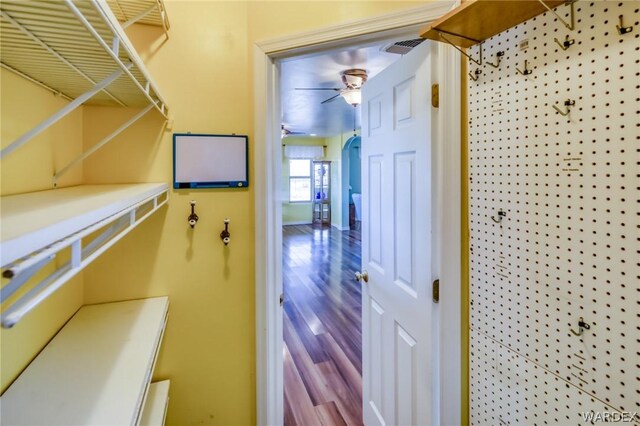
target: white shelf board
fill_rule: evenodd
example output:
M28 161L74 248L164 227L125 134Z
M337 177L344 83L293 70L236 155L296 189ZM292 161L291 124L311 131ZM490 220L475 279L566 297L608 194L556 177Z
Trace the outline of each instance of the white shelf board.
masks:
M2 15L0 22L0 61L9 69L15 70L68 97L74 99L82 94L119 68L113 58L91 34L74 14L69 6L62 1L32 0L3 0L0 4ZM130 71L143 89L149 84L149 95L167 113L165 101L112 11L104 0L73 2L103 40L110 47L115 35L121 40L118 58L124 63L134 63ZM124 75L85 103L91 105L121 105L131 107L144 107L150 103L149 98L128 76ZM80 71L91 79L93 84L88 78L81 76Z
M0 423L8 425L134 425L139 415L166 320L169 302L167 296L147 299L83 306L70 320L7 390L1 399Z
M141 202L151 199L169 189L167 183L145 183L141 184L93 185L84 185L23 194L1 197L0 218L1 223L0 236L1 265L5 266L9 263L22 258L55 242Z
M160 426L164 425L169 395L170 380L165 380L155 383L151 383L147 395L140 424L140 426Z

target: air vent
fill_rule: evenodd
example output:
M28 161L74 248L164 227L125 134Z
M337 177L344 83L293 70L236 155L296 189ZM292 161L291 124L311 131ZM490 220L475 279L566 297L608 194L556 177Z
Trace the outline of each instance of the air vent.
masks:
M425 39L420 38L416 39L401 41L390 44L382 48L381 50L390 53L399 54L403 55L408 53L415 47L422 43Z

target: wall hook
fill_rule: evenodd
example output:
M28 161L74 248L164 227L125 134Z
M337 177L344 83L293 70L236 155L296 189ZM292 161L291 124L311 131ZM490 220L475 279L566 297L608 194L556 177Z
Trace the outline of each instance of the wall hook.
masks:
M575 100L572 100L568 99L564 102L565 108L566 106L566 111L563 111L555 105L553 105L553 107L557 112L563 116L565 116L569 115L570 111L570 107L575 105Z
M575 43L575 40L569 38L569 35L567 35L565 39L565 41L561 42L557 39L559 38L554 38L554 40L563 50L567 50L569 47Z
M526 59L524 62L524 70L520 70L520 69L516 67L516 70L522 75L526 76L532 74L532 70L529 70L528 67L528 63Z
M472 75L472 72L469 72L469 76L473 81L477 81L481 73L481 71L480 69L476 69L473 73Z
M499 209L498 214L498 218L497 218L493 216L491 218L494 222L500 224L502 221L505 216L506 218L506 212L501 209Z
M231 221L227 218L224 219L225 229L220 233L220 237L226 246L227 245L228 245L230 241L230 234L228 230L228 227L230 222Z
M623 21L623 15L620 15L619 18L619 25L616 25L617 30L620 35L626 34L632 31L633 30L633 26L629 26L625 27Z
M491 66L495 68L499 68L499 67L501 60L505 53L504 51L500 51L496 53L497 62L494 64L490 62L487 61L486 63Z
M191 213L188 217L188 222L191 228L193 229L198 221L199 219L198 215L195 212L195 207L196 203L195 199L190 201L191 209Z
M577 336L581 336L586 328L586 330L590 330L590 326L587 322L586 324L581 316L579 319L578 326L579 326L579 330L577 333L575 330L571 329L570 330L573 334Z

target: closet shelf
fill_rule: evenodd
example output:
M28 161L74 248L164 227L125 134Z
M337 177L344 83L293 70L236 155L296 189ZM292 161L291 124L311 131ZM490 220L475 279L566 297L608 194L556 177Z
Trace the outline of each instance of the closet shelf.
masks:
M4 277L12 280L0 289L0 300L3 305L1 321L3 327L11 327L24 315L40 303L125 235L168 202L168 185L164 183L145 183L143 184L85 185L2 197L0 241L1 263ZM18 292L34 275L49 263L56 265L54 272L34 286L27 292ZM57 261L57 257L70 260L66 262ZM24 293L16 300L15 293Z
M125 29L128 24L137 23L162 27L167 32L170 26L167 14L162 0L106 0L117 19L122 23Z
M78 311L7 390L1 399L0 423L15 425L39 425L46 424L69 425L134 425L139 423L166 323L169 302L167 297L145 299L85 306Z
M169 397L168 393L170 384L170 380L165 380L160 382L151 383L144 407L140 423L140 426L153 426L164 425Z
M463 48L468 48L521 23L547 11L547 7L552 8L569 2L565 0L544 0L544 4L538 0L511 0L507 1L487 0L469 0L432 23L421 32L421 37L437 41L448 41L456 46Z

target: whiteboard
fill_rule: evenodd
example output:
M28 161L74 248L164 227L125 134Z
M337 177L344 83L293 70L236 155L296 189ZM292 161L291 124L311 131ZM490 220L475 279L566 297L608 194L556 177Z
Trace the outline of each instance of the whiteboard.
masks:
M196 134L175 134L174 135L174 189L189 188L207 188L244 187L248 186L248 137L244 135L218 135Z

